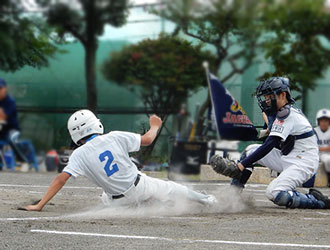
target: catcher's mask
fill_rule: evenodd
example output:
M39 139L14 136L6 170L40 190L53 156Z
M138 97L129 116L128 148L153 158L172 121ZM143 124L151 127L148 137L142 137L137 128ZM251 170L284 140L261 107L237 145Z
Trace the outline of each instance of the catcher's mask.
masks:
M277 113L278 109L277 107L276 96L283 92L286 92L286 96L289 103L290 104L294 103L295 102L293 98L291 96L289 85L289 81L287 78L281 77L272 77L271 79L265 80L260 81L259 85L256 90L256 94L258 102L258 104L262 111L266 113L268 115L272 115Z

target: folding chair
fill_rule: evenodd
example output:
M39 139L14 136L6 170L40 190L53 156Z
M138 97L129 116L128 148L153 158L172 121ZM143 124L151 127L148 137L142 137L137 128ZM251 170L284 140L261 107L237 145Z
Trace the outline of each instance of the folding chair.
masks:
M31 163L37 173L39 170L38 162L37 159L34 147L31 141L29 140L19 140L17 143L17 144L21 149L25 149L23 150L22 150L25 156L26 156L30 165Z
M15 171L16 162L14 153L10 145L7 141L1 140L0 141L0 155L1 161L0 163L2 167L5 166L12 171Z

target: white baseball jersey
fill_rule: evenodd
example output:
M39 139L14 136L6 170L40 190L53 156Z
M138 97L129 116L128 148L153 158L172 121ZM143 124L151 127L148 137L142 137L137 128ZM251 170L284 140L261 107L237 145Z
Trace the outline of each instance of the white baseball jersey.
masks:
M270 136L277 136L281 137L283 141L290 135L299 135L313 130L313 128L307 119L302 113L301 111L291 106L289 116L283 120L276 118L273 124L271 129ZM298 140L295 141L294 150L297 151L302 151L311 150L317 152L317 141L316 136L313 136Z
M318 143L319 147L325 147L330 146L330 129L329 129L324 132L319 128L321 127L316 127L315 130L316 134L317 132L318 138Z
M149 177L141 173L130 159L128 153L140 150L141 140L141 135L132 133L115 131L104 135L96 136L74 151L69 160L69 164L62 170L74 177L81 176L85 176L98 186L103 188L102 200L105 205L116 206L138 204L145 201L154 200L158 200L163 202L179 200L185 198L205 204L214 202L210 196L193 191L182 185L171 181L166 181ZM138 184L134 185L136 179L138 174L140 174L140 180ZM112 195L124 195L119 199L114 199Z
M317 171L319 160L317 140L315 135L302 139L296 140L292 151L287 155L283 155L279 149L274 148L264 157L258 161L258 163L271 169L281 174L274 180L270 183L265 194L270 200L274 200L277 195L280 191L290 191L294 190L312 177ZM299 135L311 131L312 127L306 117L298 109L291 107L290 110L290 114L283 120L276 119L273 124L271 129L270 136L277 136L281 137L283 141L290 135ZM254 152L261 144L254 144L247 147L246 152L248 156Z
M129 157L129 152L134 152L140 150L141 140L141 135L127 132L114 131L107 134L99 135L88 141L83 145L75 150L69 159L69 164L62 170L74 177L80 176L84 176L86 177L98 186L102 187L106 194L115 195L121 194L128 190L132 185L137 177L138 171L136 167Z
M326 147L330 146L330 128L329 128L324 132L319 128L321 127L316 127L315 130L318 136L318 143L319 147ZM320 160L325 164L325 168L328 173L330 173L330 152L320 151Z

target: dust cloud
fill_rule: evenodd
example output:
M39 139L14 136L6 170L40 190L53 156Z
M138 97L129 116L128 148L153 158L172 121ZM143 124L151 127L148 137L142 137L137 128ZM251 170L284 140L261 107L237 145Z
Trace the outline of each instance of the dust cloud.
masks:
M100 205L89 208L85 211L69 215L67 216L73 219L92 219L121 218L139 218L165 216L181 216L205 214L228 213L239 213L247 211L254 207L254 202L253 197L249 196L246 194L239 192L239 190L230 186L225 187L220 187L207 193L212 194L217 198L218 203L211 205L200 204L200 203L187 200L178 200L166 203L155 200L153 201L147 201L141 204L132 206L104 206L100 199Z

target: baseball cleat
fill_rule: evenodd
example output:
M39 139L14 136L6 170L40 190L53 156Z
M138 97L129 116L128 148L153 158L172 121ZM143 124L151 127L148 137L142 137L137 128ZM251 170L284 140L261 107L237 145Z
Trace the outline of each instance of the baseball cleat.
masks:
M322 201L324 202L325 206L324 208L326 209L330 209L330 199L326 196L322 194L319 190L312 188L310 189L309 190L309 194L313 195L317 200Z

